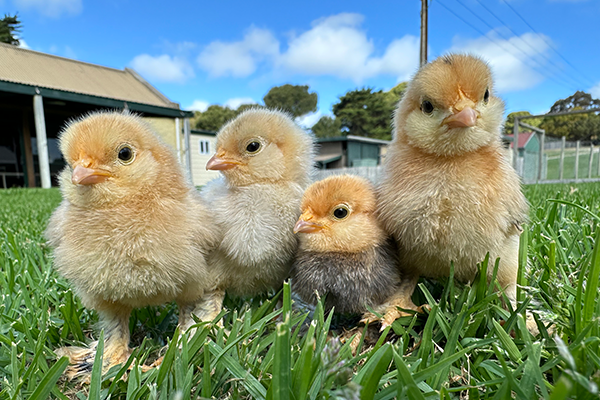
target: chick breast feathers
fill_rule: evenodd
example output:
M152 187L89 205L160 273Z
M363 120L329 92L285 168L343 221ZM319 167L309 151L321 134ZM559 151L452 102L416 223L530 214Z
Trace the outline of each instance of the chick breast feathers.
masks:
M286 113L262 109L249 109L222 128L217 135L217 152L207 165L208 169L220 170L224 176L208 183L202 190L202 195L211 206L211 212L221 231L223 239L216 251L211 253L209 261L215 287L236 295L254 295L272 288L278 288L289 275L289 271L297 246L297 239L291 231L299 214L299 205L303 191L308 184L313 163L313 144L308 134L298 127Z
M215 246L218 239L210 229L212 218L199 195L189 183L173 153L138 117L113 113L97 113L70 124L63 132L60 139L61 149L68 164L59 177L64 200L51 218L46 233L49 242L54 248L54 264L58 271L71 282L87 307L95 308L104 303L115 303L134 308L176 300L193 300L201 297L208 279L205 255Z
M521 223L527 219L528 206L520 188L519 178L506 159L500 140L503 106L502 102L493 95L493 84L490 71L486 64L478 58L464 55L448 55L438 59L420 69L410 84L397 109L394 122L394 138L386 157L385 176L379 189L381 217L387 230L393 234L400 244L403 268L411 274L435 277L449 275L450 262L454 262L456 278L470 281L476 274L478 263L490 252L492 265L496 257L502 257L497 279L504 285L514 291L516 280L518 244Z

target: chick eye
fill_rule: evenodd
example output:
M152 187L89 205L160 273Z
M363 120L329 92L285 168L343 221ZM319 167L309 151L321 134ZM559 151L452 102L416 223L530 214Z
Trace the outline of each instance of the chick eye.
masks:
M247 152L252 154L257 152L259 151L261 147L261 143L257 141L252 141L246 146L246 150Z
M426 114L430 114L433 112L434 108L431 102L427 100L424 100L421 105L421 110Z
M346 218L349 214L349 210L347 206L343 205L338 205L333 211L333 217L338 220L342 220Z
M126 165L131 163L134 160L135 154L133 150L130 146L126 145L123 145L119 148L118 153L118 159L119 159L121 163Z
M486 90L484 94L483 100L485 104L487 104L489 100L490 92L489 93L489 88L486 88Z

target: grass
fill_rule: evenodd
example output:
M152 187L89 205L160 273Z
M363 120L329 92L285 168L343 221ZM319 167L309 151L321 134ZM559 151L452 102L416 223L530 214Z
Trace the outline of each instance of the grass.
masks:
M48 216L61 199L58 190L6 190L0 192L0 399L88 398L173 399L212 398L303 399L507 399L597 399L600 380L600 302L598 291L600 268L599 240L600 184L582 184L570 186L538 185L524 188L531 206L531 220L522 236L520 307L514 312L506 312L493 287L479 277L470 285L455 284L451 279L442 282L422 280L414 297L418 304L427 302L431 307L429 314L402 318L369 345L365 341L354 356L348 345L327 338L332 319L318 307L312 320L292 309L289 285L273 297L256 298L246 302L228 299L223 328L203 323L191 339L176 331L176 308L172 305L136 310L131 319L132 343L137 349L125 366L113 368L105 377L95 368L89 385L65 381L61 376L67 361L55 357L57 347L85 342L102 334L92 329L97 319L95 312L84 310L68 284L51 269L51 251L41 238ZM530 335L525 327L524 308L534 309L541 332L537 338ZM142 374L139 365L156 357L168 345L161 367ZM482 275L496 264L492 260L481 264ZM556 325L553 334L543 324L551 321ZM280 298L284 307L275 307Z
M546 179L553 180L559 180L560 162L560 152L552 151L553 152L548 151L545 153L552 157L547 160L547 175ZM578 164L578 178L588 178L588 174L590 153L589 147L580 149ZM563 178L568 179L575 178L575 162L576 158L573 150L565 152L564 163ZM598 165L599 153L595 152L593 156L592 162L591 177L598 177Z

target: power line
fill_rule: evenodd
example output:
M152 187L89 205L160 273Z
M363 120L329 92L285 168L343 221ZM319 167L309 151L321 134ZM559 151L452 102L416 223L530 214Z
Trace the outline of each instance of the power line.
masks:
M436 2L439 4L449 12L470 27L479 33L485 38L489 41L495 44L501 48L508 53L512 55L530 67L537 70L538 69L525 61L530 59L521 59L515 55L512 51L504 46L499 42L491 38L486 34L456 13L451 9L444 4L439 0ZM574 90L570 83L566 82L562 82L555 79L551 76L549 76L541 71L537 71L543 75L551 79L555 82L561 85L570 90Z
M590 79L571 63L553 46L551 42L546 41L542 35L542 38L550 48L570 66L583 77L594 86L595 82ZM506 1L502 0L502 2L508 6L531 30L535 33L539 34L517 11Z
M582 87L587 85L576 79L572 76L567 74L564 70L564 68L555 63L552 59L545 54L540 52L530 44L519 36L515 31L480 0L476 0L481 6L513 34L517 37L530 48L538 54L543 57L551 64L557 68L560 73L563 73L578 85L582 86ZM534 32L547 44L550 49L551 45L545 40L544 36L537 32Z

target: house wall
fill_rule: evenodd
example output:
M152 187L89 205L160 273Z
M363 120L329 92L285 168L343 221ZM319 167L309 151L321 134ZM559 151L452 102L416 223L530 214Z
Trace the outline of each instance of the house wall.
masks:
M175 150L177 149L176 127L176 123L174 118L162 117L142 117L163 140L163 141L169 145ZM180 119L180 160L183 155L183 119Z
M210 158L215 154L216 144L216 137L213 135L208 135L192 133L190 135L190 144L192 171L192 180L194 185L201 186L205 184L209 181L220 176L220 172L206 170L206 165ZM209 154L201 154L200 144L198 143L201 141L208 141L209 145L208 152L204 148L204 152Z

